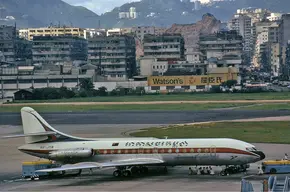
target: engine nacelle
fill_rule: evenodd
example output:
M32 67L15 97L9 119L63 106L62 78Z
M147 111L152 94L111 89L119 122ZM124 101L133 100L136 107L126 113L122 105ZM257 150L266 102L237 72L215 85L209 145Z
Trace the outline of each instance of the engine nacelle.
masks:
M70 149L54 151L49 154L49 158L54 159L58 159L75 158L88 158L94 156L94 151L93 149L83 148L77 148L75 149Z

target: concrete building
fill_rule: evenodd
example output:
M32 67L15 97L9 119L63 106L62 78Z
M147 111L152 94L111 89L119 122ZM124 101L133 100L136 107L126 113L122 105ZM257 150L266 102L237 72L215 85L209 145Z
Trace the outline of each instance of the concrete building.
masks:
M267 20L272 21L277 21L281 19L282 15L281 13L271 13L270 16L267 17Z
M0 25L0 40L12 40L16 38L17 37L16 28L15 26Z
M111 28L113 29L108 29L106 33L106 36L115 36L123 34L122 33L122 29L120 28Z
M90 79L94 82L95 74L94 70L88 70L84 73L81 73L81 70L77 68L74 68L75 73L69 74L64 74L56 73L52 71L48 70L38 70L33 66L26 66L24 67L14 67L0 68L0 89L1 93L0 94L4 97L12 97L15 92L22 89L28 89L32 87L36 88L40 88L51 87L59 88L64 86L68 88L76 88L79 84L82 79Z
M158 60L171 61L185 60L184 51L184 40L182 36L177 34L175 35L166 34L162 35L145 35L144 38L143 42L144 50L144 57L149 58L157 58Z
M119 12L119 19L126 19L130 18L130 13L128 12Z
M104 29L98 29L90 28L86 28L84 32L84 38L86 39L93 38L95 36L106 36L106 30Z
M135 36L136 37L142 41L143 41L145 35L151 34L152 35L160 35L164 34L167 29L167 28L151 26L137 26L139 27L134 27L132 28L132 32Z
M85 29L80 28L63 26L64 27L51 26L50 27L38 28L33 28L23 29L19 30L19 37L24 38L28 40L33 40L33 37L36 36L69 36L80 37L84 38L85 36Z
M135 75L136 75L136 62L135 53L136 55L135 41L134 37L123 35L119 36L111 36L103 37L99 36L89 39L88 46L88 57L89 63L97 66L99 70L99 74L103 75L108 80L112 80L123 81L128 79Z
M130 7L129 12L129 17L132 19L136 19L138 17L137 12L135 7Z
M64 62L72 62L80 64L82 63L86 63L87 59L87 42L84 38L68 36L44 36L46 37L40 36L35 36L33 39L32 51L33 59L33 64L43 67L41 69L59 70Z
M253 48L252 41L253 43L252 36L252 21L251 17L248 16L243 14L236 14L231 20L229 24L229 26L230 30L234 30L236 31L243 37L244 41L243 45L243 49L247 58L246 61L245 59L247 65L251 65L250 64L252 57L252 46Z
M276 22L266 21L268 20L265 20L261 21L254 23L253 28L253 43L254 41L253 48L254 46L253 53L253 62L252 60L253 65L257 67L261 67L262 66L262 62L261 61L262 55L267 49L267 44L269 40L269 27L273 25Z
M281 19L280 28L281 37L280 41L282 46L285 47L288 45L288 41L290 40L290 14L283 14Z
M271 43L278 43L279 41L280 36L280 32L279 23L275 23L271 24L268 28L268 41Z
M210 68L229 67L234 67L238 69L242 70L244 66L242 66L243 41L243 36L239 35L237 31L226 31L222 32L219 32L215 34L210 35L200 36L199 47L201 54L202 54L201 61L206 64L208 69Z
M280 63L281 61L280 55L281 51L281 47L279 43L270 43L270 57L271 73L272 76L279 76L281 73Z
M28 64L30 64L26 62L30 62L27 60L31 60L31 43L24 39L21 39L17 37L16 27L15 26L11 26L1 25L0 28L0 58L1 61L12 62L16 64L24 65Z
M24 39L29 40L29 29L19 29L18 31L18 35L19 37Z
M127 35L132 34L133 36L133 33L132 28L128 27L130 28L121 28L121 34L123 35Z
M205 70L205 65L193 63L190 63L186 61L176 61L172 62L168 61L159 61L158 59L154 58L141 58L140 61L140 75L142 76L146 76L146 77L154 75L165 75L169 73L171 73L171 75L181 75L185 73L189 75L194 75L198 74L199 75L204 74Z

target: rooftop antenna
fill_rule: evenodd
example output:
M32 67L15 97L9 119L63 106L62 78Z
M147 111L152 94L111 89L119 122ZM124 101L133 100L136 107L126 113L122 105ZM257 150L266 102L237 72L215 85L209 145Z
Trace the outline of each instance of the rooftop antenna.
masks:
M101 26L101 22L102 21L98 20L98 27L100 30Z

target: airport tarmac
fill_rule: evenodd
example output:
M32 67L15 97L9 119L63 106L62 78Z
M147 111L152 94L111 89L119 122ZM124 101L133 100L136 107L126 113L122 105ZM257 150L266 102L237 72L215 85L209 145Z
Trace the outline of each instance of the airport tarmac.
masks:
M2 155L0 159L0 191L96 191L94 190L103 191L240 191L240 181L244 177L253 182L255 190L260 190L262 179L268 176L256 176L259 163L252 165L247 175L240 174L223 177L219 176L204 176L188 175L188 167L178 167L170 169L169 173L165 175L162 173L157 173L144 177L138 177L131 180L125 179L117 179L112 177L112 170L101 171L97 171L92 175L85 174L80 177L50 180L30 181L23 181L19 180L21 173L21 162L36 159L18 151L16 148L24 143L23 137L11 140L0 140L0 151ZM115 112L102 112L86 114L76 113L54 114L51 113L43 115L45 119L60 131L77 136L86 137L124 137L122 133L130 130L174 123L179 123L178 119L170 119L176 112L140 112L132 118L127 116L135 114L132 111L125 115ZM199 117L199 121L214 120L226 120L221 117L226 115L226 111L219 112L181 112L177 115L182 118L181 123L187 123L183 121L193 122L193 117ZM255 146L265 152L267 159L280 159L284 157L284 153L290 154L290 145L255 144ZM15 120L16 114L10 118L10 125L0 125L0 136L22 132L22 129ZM271 116L290 115L288 111L262 113L265 117ZM249 114L237 113L236 119L240 119L246 116L250 118ZM150 115L149 119L138 124L138 119L142 118L146 115ZM151 121L155 115L162 119L162 121ZM98 124L92 123L105 118ZM4 117L0 114L1 118L0 120L1 124L5 124L1 121ZM122 120L120 124L114 124L114 122ZM78 120L87 123L74 123ZM253 117L264 117L261 115L254 115ZM57 124L62 120L67 123ZM219 117L212 118L215 114ZM79 120L84 118L89 121ZM227 114L236 113L232 111ZM235 118L233 114L231 119ZM140 117L138 118L134 120L135 117Z
M221 109L217 110L192 111L118 111L102 111L80 112L69 112L47 113L41 113L39 114L51 124L120 124L173 124L182 123L203 122L210 121L227 120L244 119L265 117L282 116L290 116L290 110L243 110L241 109L237 110ZM0 113L0 125L21 125L20 113Z

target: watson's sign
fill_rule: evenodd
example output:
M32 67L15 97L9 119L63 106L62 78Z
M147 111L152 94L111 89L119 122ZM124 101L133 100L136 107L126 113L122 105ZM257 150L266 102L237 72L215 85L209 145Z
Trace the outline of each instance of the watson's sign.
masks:
M191 86L198 85L219 85L223 82L232 79L237 80L237 76L233 76L229 78L229 77L226 73L225 75L205 76L154 76L148 77L148 86L188 86L193 85Z

